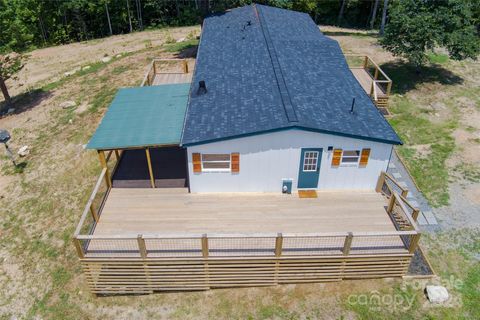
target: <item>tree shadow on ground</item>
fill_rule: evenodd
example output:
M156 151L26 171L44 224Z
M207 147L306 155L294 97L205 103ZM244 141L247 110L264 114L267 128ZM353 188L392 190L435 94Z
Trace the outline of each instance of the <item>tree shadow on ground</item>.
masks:
M19 114L31 109L39 105L43 101L51 97L52 93L43 89L36 89L20 94L12 98L9 104L4 101L0 102L0 119L8 114ZM13 112L7 113L13 108Z
M325 36L333 36L331 37L339 36L343 36L362 37L367 37L378 38L378 33L374 32L357 32L337 31L323 31L320 26L320 29Z
M174 55L176 59L177 58L185 59L192 58L196 58L198 47L198 45L193 45L182 49Z
M418 87L420 85L426 83L439 83L443 85L458 85L463 83L463 78L437 64L433 64L421 67L419 70L412 64L399 60L397 60L380 65L381 69L391 78L393 82L392 93L403 94Z

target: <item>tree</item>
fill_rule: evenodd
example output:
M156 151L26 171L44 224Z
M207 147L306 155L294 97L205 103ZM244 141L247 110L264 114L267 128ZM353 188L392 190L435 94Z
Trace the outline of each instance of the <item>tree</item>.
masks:
M385 29L385 35L380 41L382 46L396 56L404 57L417 66L418 71L421 65L427 62L427 52L437 47L444 47L448 52L451 59L458 60L469 58L476 59L480 52L480 39L472 12L470 2L462 0L447 0L443 1L429 0L418 1L414 0L394 1L390 7L389 22Z
M0 88L7 104L9 104L11 99L5 82L9 79L15 76L15 74L23 68L22 60L23 56L19 54L12 52L12 53L0 55Z
M384 33L385 28L386 20L388 5L388 0L384 0L384 3L382 13L382 17L380 29L380 35L383 35Z
M339 13L337 21L337 24L340 25L343 19L344 11L347 4L348 0L342 0L342 2Z
M377 13L378 6L379 2L379 0L375 0L374 7L373 5L373 10L370 22L370 29L373 29L374 26Z

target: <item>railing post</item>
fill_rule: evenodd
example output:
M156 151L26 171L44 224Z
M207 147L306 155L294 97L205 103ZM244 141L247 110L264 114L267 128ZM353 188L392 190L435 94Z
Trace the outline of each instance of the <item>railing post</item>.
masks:
M183 62L183 67L184 73L188 73L189 69L188 71L188 63L186 59L184 59Z
M112 187L112 183L110 179L110 175L105 156L105 152L103 150L99 150L98 153L99 157L102 167L106 169L105 177L105 181L106 181L108 187L110 188Z
M98 214L95 210L93 206L93 203L92 203L89 208L91 214L93 219L94 219L95 222L98 222L99 219Z
M417 248L420 237L420 234L416 233L418 234L415 234L410 237L410 241L409 252L411 254L413 254Z
M375 81L373 80L372 79L372 83L370 91L370 96L371 98L374 94L374 87Z
M394 191L391 195L390 201L389 201L387 209L387 213L391 214L393 210L394 205L396 200L395 192Z
M116 159L118 161L120 157L119 151L118 150L114 150Z
M386 92L387 98L390 94L392 85L392 81L389 81L387 85L387 89Z
M145 259L147 256L147 252L146 248L145 241L140 233L137 237L137 240L140 253L142 259Z
M153 74L156 75L156 63L155 62L157 61L153 60L152 62Z
M412 212L412 217L415 222L417 222L417 221L420 211L418 208L414 208Z
M82 245L80 241L76 236L73 240L77 253L77 254L80 259L84 258L85 255L84 252Z
M364 61L364 66L363 66L365 70L367 68L368 64L368 56L365 56Z
M278 233L276 238L275 245L275 255L276 257L280 257L282 254L283 241L283 237L282 233Z
M201 239L202 251L202 255L205 259L206 258L209 256L208 239L207 234L203 234Z
M348 234L345 238L345 240L343 248L343 254L345 255L349 255L351 247L351 246L353 239L353 234L352 232L348 232Z
M375 189L377 193L381 193L383 188L383 184L385 183L385 173L383 170L380 174L379 178L377 182L376 189Z
M408 189L404 189L402 188L401 196L404 198L406 198L408 194L409 190Z
M145 150L146 154L147 162L149 173L151 183L151 187L154 188L155 188L155 180L153 171L151 162L151 158L149 148L146 148Z
M374 79L377 80L378 78L378 74L379 72L378 67L375 67Z

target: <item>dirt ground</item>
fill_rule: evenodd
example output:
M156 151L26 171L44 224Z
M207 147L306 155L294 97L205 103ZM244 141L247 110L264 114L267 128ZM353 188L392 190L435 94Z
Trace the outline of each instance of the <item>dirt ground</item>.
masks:
M97 156L83 148L101 119L116 89L120 87L138 85L153 57L168 57L175 54L166 52L162 46L168 33L176 39L183 38L198 27L143 32L34 51L21 74L18 82L9 83L13 95L37 88L65 77L63 73L97 62L106 55L114 59L93 72L71 77L46 92L34 93L18 107L18 113L0 118L0 127L12 132L11 148L16 151L23 145L30 146L30 155L19 160L26 166L21 172L14 171L7 157L0 157L0 263L0 319L248 319L342 319L371 318L367 311L347 306L347 295L368 292L392 293L405 283L397 279L345 281L341 283L292 285L269 288L228 289L205 292L157 294L146 296L96 297L90 294L70 239L99 171ZM455 167L459 164L474 164L479 155L473 147L480 132L479 108L471 94L459 96L458 107L451 112L458 115L460 124L455 135L457 146L449 166ZM339 41L345 51L370 55L379 63L390 62L394 58L378 46L375 39L364 32L329 27L325 27L326 34ZM480 190L477 182L461 177L452 179L453 193L462 192L462 201L470 206L462 209L465 215L454 215L458 199L453 196L451 206L441 208L443 216L455 216L456 226L478 214ZM468 271L464 257L455 251L449 253L449 262L444 262L445 251L433 236L424 240L437 272L460 275ZM478 84L479 65L456 63L451 67L461 73L468 88ZM430 83L411 90L408 94L413 96L445 91L441 84ZM415 311L411 316L421 318L430 312L437 315L453 312L451 318L458 318L457 310L428 309ZM374 310L378 319L399 319L396 310ZM419 288L414 294L420 307L427 301ZM68 100L75 101L77 106L64 109L58 105ZM428 146L420 145L415 148L427 156ZM451 93L447 92L444 96L430 102L437 103L449 98ZM453 296L460 296L460 292L452 291Z

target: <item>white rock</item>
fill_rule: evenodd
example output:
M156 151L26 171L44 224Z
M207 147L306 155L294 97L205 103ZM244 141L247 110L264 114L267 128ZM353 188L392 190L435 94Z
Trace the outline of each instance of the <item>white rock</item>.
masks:
M118 54L114 57L119 58L123 55L122 54Z
M82 67L82 69L83 71L88 70L92 67L88 65L89 66L86 66Z
M71 119L69 119L68 123L71 124L73 123L73 120Z
M104 57L100 60L105 63L109 62L112 58L108 56Z
M64 109L70 108L76 106L76 102L74 101L68 100L70 101L65 101L60 104L59 106Z
M64 76L69 76L73 75L73 72L71 71L67 72L66 73L65 71Z
M431 303L441 303L446 301L449 299L449 295L447 290L445 287L441 286L432 285L428 285L426 286L427 296L428 298Z
M26 145L24 146L23 146L17 151L19 152L17 152L20 157L24 157L28 155L30 151L28 146Z
M175 42L180 43L178 42L183 42L187 39L184 37L179 39Z
M10 108L7 110L7 114L11 114L11 113L15 112L15 108Z

